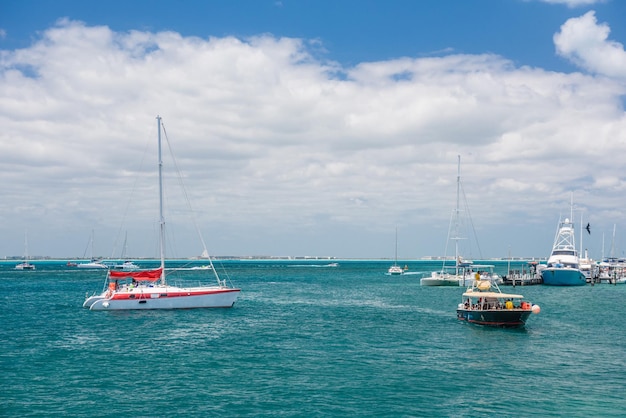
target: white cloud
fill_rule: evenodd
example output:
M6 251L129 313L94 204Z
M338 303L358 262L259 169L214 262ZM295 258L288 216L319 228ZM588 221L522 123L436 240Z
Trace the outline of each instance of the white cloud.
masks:
M399 249L412 257L443 254L450 212L454 204L457 155L462 155L462 177L474 220L490 244L480 244L490 256L506 256L512 239L526 255L544 255L551 243L558 214L566 210L571 190L589 217L626 207L621 191L624 179L616 170L626 152L626 120L619 98L626 88L622 80L579 74L563 74L515 65L498 55L457 55L363 63L351 68L314 59L305 40L261 36L245 40L231 37L200 39L169 32L115 32L106 27L93 27L63 19L30 48L0 52L0 120L1 232L6 238L0 246L0 254L20 254L24 229L29 228L30 254L81 255L92 229L96 229L103 255L108 255L123 218L129 230L129 247L141 255L154 255L140 240L151 231L145 220L154 220L156 114L162 115L201 225L215 253L297 255L392 256L394 227L399 224L400 237L411 235ZM626 213L621 209L609 213L617 219L591 219L610 224L626 220ZM172 198L167 206L179 213L188 210ZM200 253L181 240L185 256ZM130 194L138 198L127 211ZM569 28L561 36L571 40ZM167 221L177 226L176 215Z
M570 19L561 26L561 31L554 35L554 40L558 54L566 58L587 71L612 77L619 77L626 80L626 51L621 43L609 40L610 28L606 23L598 24L596 19L595 12L591 11L580 17Z

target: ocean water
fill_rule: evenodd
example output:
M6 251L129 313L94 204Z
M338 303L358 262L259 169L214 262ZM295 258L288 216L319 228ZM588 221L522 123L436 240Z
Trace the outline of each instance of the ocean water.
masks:
M626 286L601 285L578 287L518 286L514 290L541 307L541 314L531 316L525 328L512 330L487 328L458 322L455 313L463 288L431 288L418 285L421 274L440 267L438 263L404 260L413 275L385 276L390 261L337 260L339 267L328 267L326 261L224 261L229 278L243 290L234 308L210 310L93 312L81 308L86 293L102 289L104 272L69 269L60 263L38 262L36 272L12 271L14 263L0 263L0 417L56 416L127 417L181 416L269 416L294 417L359 416L540 417L553 416L608 417L626 415L623 389L626 372Z

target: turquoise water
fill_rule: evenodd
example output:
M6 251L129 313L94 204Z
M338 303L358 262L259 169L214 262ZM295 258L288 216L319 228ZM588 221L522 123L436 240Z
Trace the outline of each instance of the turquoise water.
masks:
M104 272L67 269L63 264L38 262L36 272L12 271L14 263L0 264L0 339L2 346L0 353L0 416L94 416L98 417L209 416L446 416L463 417L492 416L624 416L623 383L626 372L626 334L622 322L626 315L626 286L601 285L563 288L544 286L517 287L515 291L541 306L541 314L531 316L526 327L520 330L490 329L458 322L454 313L463 289L419 287L419 272L440 268L438 263L403 261L415 275L385 276L390 261L339 261L339 267L324 267L325 261L232 261L223 263L235 285L243 289L239 300L233 309L168 311L93 312L80 308L86 292L102 289Z

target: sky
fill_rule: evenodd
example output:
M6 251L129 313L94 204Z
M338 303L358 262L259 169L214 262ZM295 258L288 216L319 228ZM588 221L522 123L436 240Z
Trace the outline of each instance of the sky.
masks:
M150 257L158 255L157 114L164 124L165 219L168 233L168 257L196 256L203 252L197 229L211 254L218 256L328 256L340 258L395 258L405 259L454 254L451 227L457 201L457 174L460 169L463 257L472 259L549 256L559 220L574 215L578 244L594 258L626 255L626 3L618 0L464 0L420 1L324 0L158 1L2 0L0 10L0 258L24 255L59 257ZM589 222L591 233L578 233ZM179 172L182 182L169 174Z

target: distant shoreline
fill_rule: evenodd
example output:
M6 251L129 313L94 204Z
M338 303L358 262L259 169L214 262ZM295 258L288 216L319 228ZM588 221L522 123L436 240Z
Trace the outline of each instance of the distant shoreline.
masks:
M348 257L344 258L323 256L318 257L316 256L216 256L209 258L192 257L184 258L166 258L166 260L171 261L208 262L211 260L270 261L352 261L362 261L366 260L375 261L393 261L393 258L385 257L380 258L358 257ZM93 259L81 258L67 258L45 257L29 257L28 262L88 262ZM483 261L513 261L518 262L529 261L546 261L546 257L515 257L511 258L487 258L474 260L474 262ZM418 258L400 258L399 261L406 262L413 262L454 261L454 257L444 257L429 256ZM98 258L99 261L113 263L127 260L142 261L158 261L158 258L150 257L128 257L126 258ZM24 261L24 257L17 257L13 256L0 259L0 263L11 263Z

